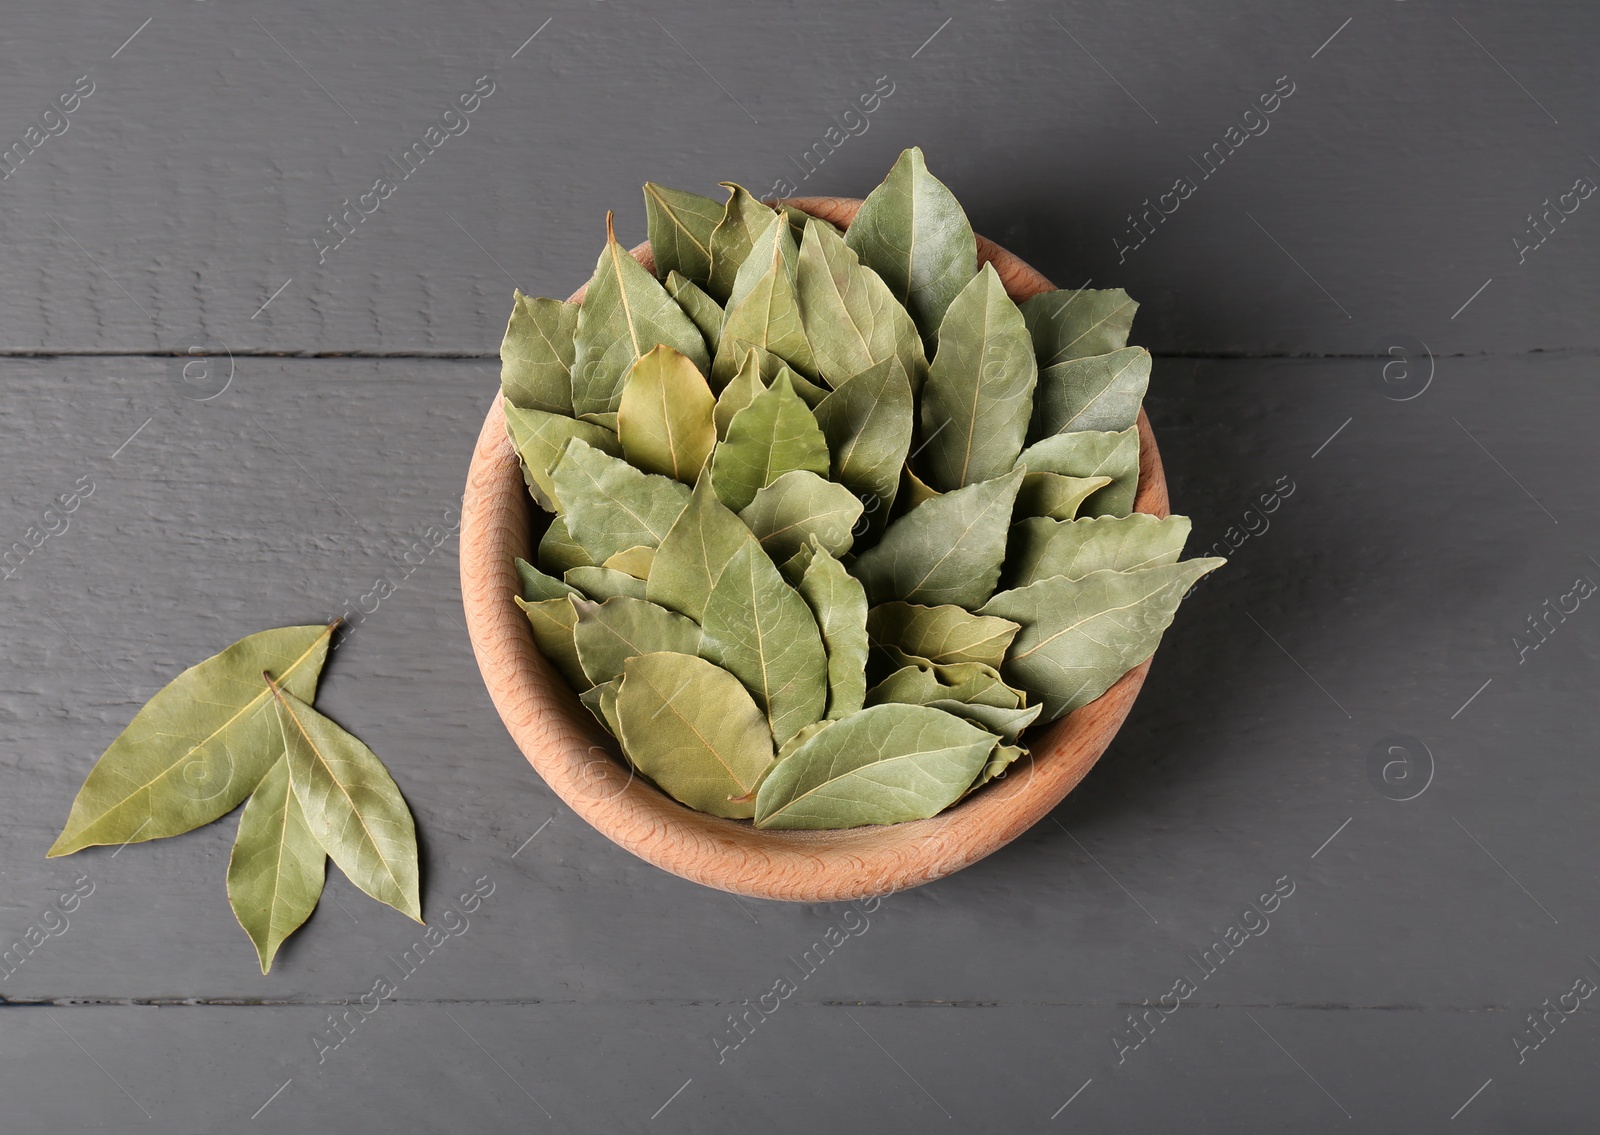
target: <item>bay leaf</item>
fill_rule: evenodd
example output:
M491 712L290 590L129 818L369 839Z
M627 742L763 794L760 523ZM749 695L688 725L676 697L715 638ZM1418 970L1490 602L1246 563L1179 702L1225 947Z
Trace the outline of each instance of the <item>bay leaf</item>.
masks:
M575 354L575 333L580 305L544 298L525 296L518 288L514 293L514 304L501 347L501 385L506 399L515 406L569 416L573 413L571 373Z
M370 896L421 923L418 855L413 818L394 780L369 747L303 701L272 682L292 788L311 834L350 881Z
M576 651L574 632L578 618L573 595L560 598L531 602L515 596L515 601L527 617L538 652L572 689L582 691L589 685Z
M1074 477L1110 476L1113 483L1093 493L1084 502L1080 510L1089 515L1127 516L1131 511L1137 494L1139 469L1139 439L1137 426L1118 432L1087 431L1052 435L1025 449L1018 459L1018 468L1026 466L1028 473L1049 472Z
M786 473L803 468L826 478L830 465L826 440L811 411L797 394L787 376L781 373L776 381L731 418L726 437L716 448L710 465L712 482L720 501L737 512L753 501L756 492Z
M749 818L754 812L753 802L734 802L752 791L773 759L773 737L758 706L735 676L702 659L685 653L651 653L628 659L614 701L622 749L635 766L673 798L704 813L732 818Z
M540 410L526 409L507 403L503 407L509 436L521 459L525 482L537 503L548 511L555 511L557 506L551 471L572 439L576 438L603 452L620 456L623 451L617 435L603 426Z
M775 205L788 221L793 235L797 243L802 239L806 223L813 220L837 232L841 231L838 227L827 221L816 217L790 204L779 202Z
M723 186L730 190L730 196L724 207L724 212L711 236L711 270L705 289L715 300L725 303L732 290L740 265L747 259L755 239L766 227L774 211L743 188L731 182L722 182Z
M710 358L705 340L693 322L657 279L616 242L608 213L607 242L580 309L575 335L576 352L573 373L573 406L576 414L617 412L624 379L637 359L663 343L686 355L702 373L709 369Z
M1059 575L995 595L979 612L1018 621L1023 627L1008 654L1002 673L1044 702L1044 720L1051 721L1096 699L1128 670L1153 654L1184 593L1201 577L1225 562L1216 558L1203 558L1126 572L1100 571L1072 581Z
M1138 304L1121 289L1050 290L1023 301L1020 306L1034 343L1038 366L1041 370L1072 359L1105 354L1124 348Z
M793 283L798 255L798 239L792 233L787 219L779 212L773 211L765 227L754 236L750 250L738 268L725 306L730 313L751 291L759 280L776 264L781 264L789 282Z
M874 270L887 284L893 296L909 311L930 352L936 339L942 339L942 321L955 297L977 273L976 239L962 206L944 184L928 173L920 147L904 150L882 183L866 197L844 238L866 266Z
M563 580L581 593L582 597L599 602L618 596L642 599L646 596L647 582L622 571L602 566L577 566L564 573Z
M898 358L916 392L928 367L923 342L911 318L876 272L862 265L854 252L836 232L810 221L801 243L796 279L802 325L810 343L819 373L832 386L891 357Z
M718 395L714 409L714 424L718 440L725 438L729 424L736 413L748 405L768 386L762 373L761 354L756 348L748 348L735 376L726 384Z
M826 655L828 688L827 715L829 719L843 718L862 708L866 687L865 672L868 654L867 603L863 587L826 548L812 542L807 562L803 569L798 590L812 612L820 631Z
M311 831L291 787L287 757L281 757L270 768L244 805L228 866L226 883L230 904L240 924L256 947L263 975L267 973L280 944L305 922L316 906L324 885L326 854Z
M881 530L895 499L900 475L910 446L915 417L911 383L898 359L891 356L842 382L815 407L814 414L828 444L832 479L842 484L865 502L871 501L870 527Z
M777 759L782 760L811 739L815 735L833 724L832 720L824 719L804 727L780 747L777 754ZM775 765L769 766L768 774ZM755 798L753 793L751 799Z
M262 672L271 671L288 691L312 699L337 624L298 626L255 632L178 675L143 706L97 761L75 797L63 831L47 852L48 858L66 855L88 846L139 842L181 834L214 820L237 807L253 790L284 751Z
M998 746L973 784L968 790L968 795L992 780L1005 775L1011 765L1029 753L1026 748L1013 744L1003 744Z
M1103 517L1061 522L1040 518L1025 519L1014 526L1006 572L1013 588L1058 575L1076 580L1097 571L1130 571L1177 562L1190 530L1190 519L1178 515L1163 518L1137 513L1122 517Z
M569 535L597 562L630 547L658 545L689 501L690 489L670 478L642 472L625 461L588 446L580 439L573 439L553 470L552 479Z
M615 737L619 735L615 715L615 700L618 681L612 680L584 691L579 696L579 700L591 713L600 725Z
M597 686L620 678L627 658L665 651L687 654L697 653L701 630L692 620L642 599L618 596L597 604L580 601L575 604L579 614L574 636L578 657L588 680Z
M579 421L595 425L603 428L613 435L617 433L618 421L618 414L614 411L601 413L596 412L585 413L578 416Z
M1144 347L1128 347L1105 354L1074 359L1056 364L1040 371L1031 434L1035 438L1076 431L1121 431L1136 424L1140 407L1148 386L1151 364L1150 354Z
M952 699L936 699L925 704L941 709L961 717L997 735L1008 745L1015 743L1020 735L1040 714L1043 707L1037 704L1024 708L1006 708Z
M741 269L741 279L749 271L765 269L750 282L746 293L730 300L711 374L712 383L719 389L734 377L749 348L756 347L777 357L800 374L813 377L817 375L817 362L802 322L793 269L782 261L780 241L773 245L769 261L764 265L758 261ZM770 228L781 231L785 226L781 218L774 214Z
M780 574L792 586L798 588L814 554L813 548L808 544L803 546L788 559L779 565Z
M1006 709L1022 708L1026 701L1024 694L1007 684L995 668L979 663L962 663L938 665L900 653L891 647L881 651L894 659L896 668L867 691L866 700L867 705L895 702L926 704L945 699Z
M557 515L550 522L538 545L536 557L541 568L550 573L563 573L574 566L593 566L593 560L585 549L573 539L568 529L565 517Z
M610 569L624 573L642 581L647 580L654 559L655 549L647 546L634 546L618 552L607 558L601 566Z
M920 419L923 442L919 456L921 469L931 487L946 491L999 476L1012 468L1025 440L1032 411L1037 370L1032 343L1018 306L1010 300L992 264L988 264L951 300L940 327L938 345L922 393Z
M757 795L755 821L760 829L833 829L900 822L931 817L958 799L982 769L997 742L995 736L954 715L930 707L898 704L869 707L837 721L788 755L764 780Z
M771 724L773 736L779 745L805 725L823 718L827 697L827 661L817 623L804 599L784 581L777 569L753 539L733 555L707 597L701 622L704 635L699 654L735 675L749 689Z
M725 316L722 307L695 283L675 271L669 273L665 281L666 290L681 307L702 334L712 355L716 353Z
M961 488L919 504L889 525L878 544L859 554L851 571L862 581L873 604L896 600L933 605L949 603L971 608L983 603L994 590L1002 563L1013 503L1022 479L1021 469L1007 475Z
M1042 517L1060 521L1072 521L1085 501L1101 489L1112 483L1112 478L1106 476L1074 477L1048 472L1028 472L1024 477L1014 510L1015 515L1025 517Z
M758 546L754 536L736 514L720 503L706 473L697 482L689 503L660 544L653 559L646 589L646 598L699 621L703 618L707 598L736 553L746 546Z
M638 359L626 378L618 410L618 435L626 460L644 472L660 474L692 485L717 441L713 418L716 401L704 376L687 357L667 346L659 346Z
M574 589L563 581L545 573L518 556L515 563L519 578L521 597L527 601L534 602L561 598L574 593Z
M844 555L853 543L853 528L861 516L864 505L846 487L807 470L795 470L783 474L758 490L739 514L775 563L783 564L812 538L833 555Z
M927 501L943 495L923 482L907 464L901 472L902 486L900 492L900 498L908 511Z
M708 197L647 182L643 188L647 218L647 231L658 275L664 277L674 270L690 280L701 281L709 278L711 262L711 235L725 212L722 204Z
M867 629L872 642L897 647L908 654L939 664L978 662L998 668L1020 626L1008 620L976 615L956 605L930 606L895 601L874 606L868 613Z

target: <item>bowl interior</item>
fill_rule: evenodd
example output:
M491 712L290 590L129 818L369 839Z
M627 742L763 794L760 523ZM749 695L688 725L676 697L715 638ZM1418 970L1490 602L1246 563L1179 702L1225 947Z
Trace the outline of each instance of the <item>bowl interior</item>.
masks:
M461 563L463 598L469 632L484 680L505 726L532 766L568 805L608 839L665 870L712 887L754 897L817 902L881 895L943 877L1000 848L1040 820L1079 782L1109 745L1142 686L1149 660L1129 671L1102 696L1029 738L1030 754L1003 776L937 817L888 826L813 832L759 831L752 824L705 815L677 803L632 773L615 744L536 649L525 617L512 600L519 590L513 557L532 558L532 508L497 394L487 414L470 466L462 510ZM1143 410L1138 421L1142 451L1135 510L1165 517L1170 510L1160 456ZM1053 289L1054 285L1018 258L979 236L979 262L991 262L1014 301ZM844 227L852 220L861 202L842 198L799 198L787 203ZM631 250L637 260L654 269L648 245Z

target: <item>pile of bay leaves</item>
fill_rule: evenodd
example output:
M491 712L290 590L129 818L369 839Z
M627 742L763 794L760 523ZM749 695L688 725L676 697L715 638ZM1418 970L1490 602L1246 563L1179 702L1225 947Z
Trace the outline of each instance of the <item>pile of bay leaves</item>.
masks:
M1125 345L1136 305L1120 290L1051 291L1015 304L991 264L979 265L975 237L961 206L911 148L865 201L847 232L787 205L768 206L734 184L727 203L651 184L644 191L656 275L636 262L611 234L580 304L517 295L502 349L504 412L533 499L552 515L533 564L519 560L520 597L540 651L613 735L636 770L688 807L772 829L841 828L930 817L1003 772L1024 753L1024 732L1091 702L1154 650L1185 592L1221 559L1179 560L1190 522L1132 513L1139 472L1138 414L1151 367L1148 351Z

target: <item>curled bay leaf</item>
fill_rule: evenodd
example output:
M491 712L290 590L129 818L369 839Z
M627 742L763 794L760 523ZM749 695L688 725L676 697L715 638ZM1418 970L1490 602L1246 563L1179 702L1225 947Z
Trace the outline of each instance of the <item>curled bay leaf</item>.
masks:
M326 853L360 890L421 922L419 873L414 821L398 787L380 761L365 744L300 699L273 683L270 687L276 702L291 783L308 828Z
M896 600L933 605L952 603L969 608L979 606L992 592L1000 573L1014 501L1024 473L1019 469L1005 476L965 487L920 503L888 526L880 542L857 557L852 572L863 582L870 600L876 604Z
M730 182L722 182L723 187L730 189L730 196L724 207L723 215L710 236L711 272L706 284L706 291L719 302L726 302L740 267L748 257L755 239L766 227L775 212L742 187Z
M995 595L980 611L1019 622L1023 628L1010 648L1002 673L1045 703L1044 721L1051 721L1096 699L1126 672L1153 653L1185 592L1201 577L1225 562L1217 558L1202 558L1127 572L1099 571L1075 581L1056 576Z
M1018 459L1018 467L1026 467L1029 473L1050 472L1073 477L1109 476L1113 483L1092 494L1081 507L1089 515L1126 516L1131 512L1137 491L1139 470L1139 440L1137 426L1119 432L1090 431L1052 435L1025 449Z
M578 566L567 570L563 577L564 582L581 592L582 596L597 602L620 596L644 599L647 586L645 581L623 571L602 566Z
M616 692L620 680L612 680L586 690L578 696L580 701L612 736L620 738L620 729L615 712Z
M1006 774L1012 764L1028 754L1028 749L1014 744L1002 744L997 747L973 784L968 790L968 794L997 778Z
M1010 300L992 264L986 264L950 302L939 330L938 346L922 391L920 468L930 486L945 491L1000 476L1011 469L1024 445L1032 409L1037 372L1032 343L1018 306Z
M575 333L580 305L550 299L529 297L516 290L512 312L501 347L501 383L506 399L515 406L569 416L573 413L571 372L575 353Z
M663 344L639 358L625 380L618 411L618 435L626 461L645 472L659 474L692 485L717 440L713 422L714 398L704 376L686 356Z
M616 242L608 213L606 245L582 302L575 332L575 358L573 370L573 406L576 414L616 412L625 376L638 358L662 343L685 354L703 373L711 363L703 335L659 281Z
M647 182L643 188L647 218L647 231L658 275L665 277L674 270L693 282L709 278L711 262L711 235L723 216L724 206L708 197Z
M900 474L910 447L915 418L911 383L897 357L890 357L843 381L815 407L814 414L829 446L832 477L871 506L871 528L881 529L897 494Z
M853 540L852 529L862 514L863 504L845 487L807 470L795 470L783 474L767 485L757 490L751 501L739 514L775 563L782 564L793 556L809 541L814 540L833 555L842 555L849 549Z
M1043 517L1060 521L1073 521L1086 500L1101 489L1113 483L1109 476L1075 477L1054 473L1029 471L1024 478L1014 510L1015 515L1023 517Z
M574 632L578 616L573 600L576 596L569 595L559 598L530 602L518 596L514 599L528 619L535 643L539 652L573 689L582 691L589 685L576 651Z
M856 254L835 231L808 220L795 276L802 320L820 374L832 384L859 373L888 358L897 357L916 391L927 369L924 346L913 321L877 273L861 264Z
M1177 562L1190 530L1190 519L1182 516L1158 517L1136 513L1123 517L1103 517L1061 522L1040 518L1025 519L1014 526L1007 570L1014 588L1057 575L1076 580L1096 571L1129 571Z
M577 602L578 620L574 634L577 653L588 681L599 685L621 677L625 661L631 657L665 651L694 654L699 646L700 630L692 620L642 599L618 596L599 604Z
M685 653L651 653L627 659L613 708L623 749L634 765L672 797L702 812L732 818L747 818L754 814L753 802L738 800L750 794L773 759L773 739L763 715L741 682L728 672L700 658Z
M981 702L971 702L954 699L935 699L924 703L957 715L995 734L1008 744L1016 742L1021 733L1039 716L1043 708L1039 703L1029 707L1008 708L988 705Z
M525 409L508 403L503 406L509 436L521 459L525 482L536 501L548 511L556 511L557 505L551 471L572 439L576 438L590 446L615 456L622 453L622 446L615 432L601 425L535 409Z
M280 757L262 779L243 808L227 871L227 892L235 916L257 949L263 975L268 972L278 948L313 912L324 886L326 854L307 825L304 814L292 790L287 757Z
M868 613L867 628L871 640L882 645L893 645L908 654L939 664L978 662L998 668L1020 626L1008 620L974 614L956 605L927 606L894 601L873 607Z
M751 504L756 492L787 472L804 469L826 478L829 466L828 444L811 410L796 393L787 374L780 374L776 381L731 418L726 438L716 447L710 466L712 483L721 502L736 512Z
M666 290L683 309L704 337L710 353L714 358L720 339L721 328L725 315L722 307L695 283L674 271L669 273L665 281Z
M569 535L597 562L633 546L658 546L689 500L690 489L670 478L642 472L623 460L606 454L574 438L555 467L552 479Z
M718 501L709 475L703 474L694 488L689 505L682 511L653 557L646 588L646 598L699 621L703 618L707 598L730 561L743 546L757 544L754 536L738 516Z
M865 702L869 705L896 702L927 705L945 699L1006 709L1023 708L1027 702L1024 693L1008 685L996 668L980 663L935 664L903 653L892 647L880 648L896 668L867 691Z
M885 281L896 300L908 310L930 350L936 336L943 341L942 319L956 296L977 273L975 237L962 206L944 184L928 173L920 147L904 150L883 182L867 196L845 236L846 243Z
M818 625L804 599L789 585L753 538L736 552L722 572L705 603L702 624L704 636L699 653L742 680L768 718L774 738L780 745L805 725L823 718L827 697L827 661Z
M100 757L76 796L63 831L46 854L50 857L65 855L89 846L138 842L181 834L227 814L250 794L283 752L269 693L260 678L263 670L273 673L287 691L312 699L336 624L278 628L247 636L216 655L182 672L146 703Z
M756 799L756 827L766 829L834 829L929 818L956 800L978 775L998 741L994 735L954 715L924 706L886 704L863 709L828 726L784 758L763 781Z
M1019 304L1034 342L1038 365L1042 369L1073 359L1106 354L1124 348L1138 304L1130 299L1121 288L1046 291Z
M866 687L865 671L868 657L867 602L863 587L829 551L815 543L811 543L798 585L799 592L810 608L820 630L826 654L828 687L827 714L829 719L843 718L862 708Z
M1040 371L1031 432L1037 439L1058 433L1082 431L1119 431L1135 425L1148 384L1151 366L1151 355L1144 347L1130 347L1108 353L1059 363Z

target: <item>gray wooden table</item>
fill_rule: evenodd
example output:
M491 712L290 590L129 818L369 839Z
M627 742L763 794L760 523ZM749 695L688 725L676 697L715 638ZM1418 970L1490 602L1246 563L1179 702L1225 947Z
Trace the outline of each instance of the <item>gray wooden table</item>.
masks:
M1600 210L1593 72L1600 13L1585 4L1030 4L556 5L140 0L129 5L21 5L6 14L0 116L0 547L25 546L0 577L0 946L37 939L0 983L0 1124L7 1132L154 1131L1593 1131L1597 958L1594 694L1600 640L1594 454ZM429 526L453 527L472 441L492 393L511 288L563 296L586 278L612 207L624 241L643 238L639 183L860 195L913 143L967 203L975 225L1065 285L1124 286L1144 303L1134 336L1158 354L1148 406L1195 549L1233 544L1232 563L1186 603L1129 723L1091 777L1046 822L988 861L868 911L739 901L666 875L611 846L558 802L511 745L482 688L462 623L453 539L420 555ZM373 606L334 657L318 704L373 745L402 785L422 831L426 908L437 918L475 885L489 894L412 973L413 926L334 876L319 910L263 979L222 890L234 819L173 840L43 859L83 775L136 708L178 670L247 632ZM800 987L777 1011L730 1026L785 976ZM67 524L30 547L60 494L78 497ZM414 170L395 163L433 128L440 143ZM360 1011L379 978L399 992Z

